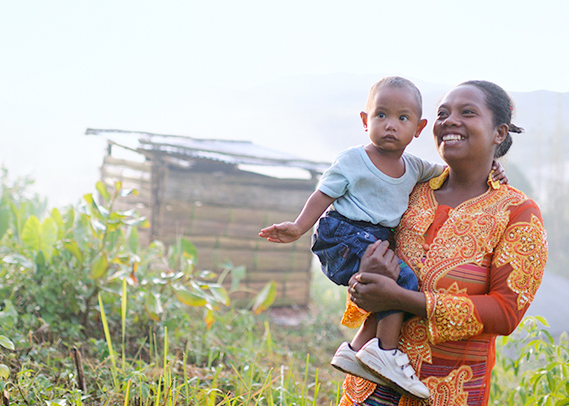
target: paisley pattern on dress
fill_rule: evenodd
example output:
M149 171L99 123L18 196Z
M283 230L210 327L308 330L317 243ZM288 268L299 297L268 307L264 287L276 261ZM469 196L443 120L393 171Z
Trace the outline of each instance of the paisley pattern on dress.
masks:
M543 225L535 215L532 214L530 223L517 223L510 227L506 232L503 240L498 247L493 261L496 266L502 266L509 263L514 268L508 278L508 285L511 290L518 294L517 306L521 309L529 304L534 299L536 291L540 285L544 270L545 262L547 255L546 233Z

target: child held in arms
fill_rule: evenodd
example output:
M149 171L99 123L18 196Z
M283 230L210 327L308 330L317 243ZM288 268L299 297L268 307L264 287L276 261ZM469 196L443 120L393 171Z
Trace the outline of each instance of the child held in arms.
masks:
M300 238L320 219L313 241L312 250L319 258L324 273L336 284L347 285L349 280L358 270L362 257L371 243L389 240L402 215L408 207L409 196L416 183L426 181L441 174L444 169L443 165L426 161L403 151L411 141L420 135L428 121L422 118L422 97L417 87L409 80L399 77L386 77L373 85L369 92L365 110L360 115L365 131L369 132L370 144L353 147L340 153L330 168L323 174L317 190L310 196L296 221L276 224L261 230L259 236L276 243L290 243ZM365 321L351 343L342 343L330 363L337 369L382 385L386 385L405 395L427 400L430 391L418 378L406 355L397 349L404 313L396 310L370 314L358 308L348 298L346 311L341 322L349 327L356 327ZM414 273L403 261L399 260L400 271L397 284L407 289L418 290L418 280ZM494 162L494 180L507 181L500 165ZM373 249L387 249L388 244L378 244ZM320 217L330 207L325 216Z

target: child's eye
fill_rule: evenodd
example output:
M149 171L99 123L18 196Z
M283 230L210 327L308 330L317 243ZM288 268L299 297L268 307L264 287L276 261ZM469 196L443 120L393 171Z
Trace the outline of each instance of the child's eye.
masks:
M381 118L385 118L386 116L385 114L380 112L380 113L377 114L377 117Z
M403 115L398 118L402 121L408 121L409 119L409 117L404 115Z

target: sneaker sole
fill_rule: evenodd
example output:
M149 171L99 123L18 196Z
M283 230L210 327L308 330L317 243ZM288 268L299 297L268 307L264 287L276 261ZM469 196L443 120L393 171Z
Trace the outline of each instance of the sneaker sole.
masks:
M381 378L383 377L378 376L372 371L371 371L362 364L360 365L364 371L360 372L351 370L352 369L348 367L353 365L353 361L349 360L344 360L340 358L332 359L331 365L338 370L346 374L349 374L369 381L383 386L390 386L391 382Z

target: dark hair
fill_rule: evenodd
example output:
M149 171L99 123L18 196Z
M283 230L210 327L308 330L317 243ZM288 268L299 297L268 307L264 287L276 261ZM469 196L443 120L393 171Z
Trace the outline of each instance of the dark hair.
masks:
M509 95L499 86L491 82L479 80L472 80L460 84L459 86L466 85L475 86L485 94L487 107L492 111L494 124L496 126L503 124L508 125L508 134L504 140L496 149L494 157L499 158L505 155L512 145L512 138L510 133L520 133L524 131L523 128L517 126L511 123L511 119L514 111L514 105Z
M419 90L414 83L407 79L400 77L396 76L392 76L383 78L372 86L369 92L368 97L366 104L366 112L369 112L369 107L379 89L383 87L387 87L408 88L413 94L415 98L419 119L421 119L422 115L422 98L421 94Z

